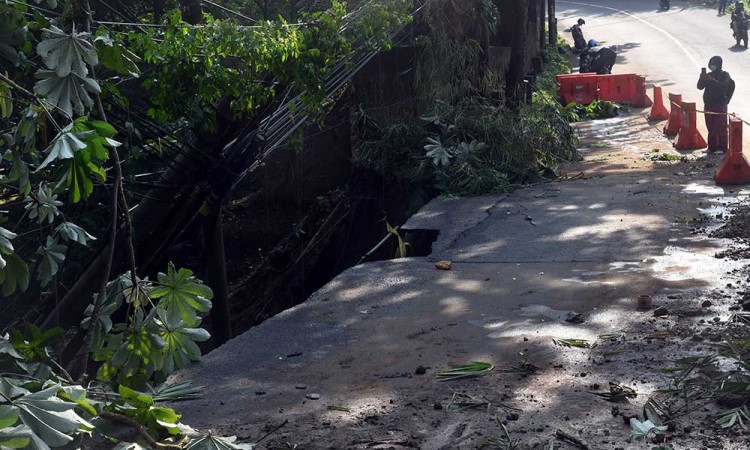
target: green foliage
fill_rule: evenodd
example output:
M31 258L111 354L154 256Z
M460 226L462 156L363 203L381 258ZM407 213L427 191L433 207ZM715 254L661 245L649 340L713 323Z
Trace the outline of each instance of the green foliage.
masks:
M73 33L69 35L55 26L51 26L49 30L45 28L46 38L37 45L36 51L42 58L46 66L62 78L72 72L82 77L88 76L87 64L98 65L98 59L96 51L89 40L90 33Z
M624 112L624 107L616 103L608 101L596 99L588 105L583 105L575 103L571 103L562 107L561 114L570 122L577 122L583 120L592 120L616 117Z
M426 4L424 13L429 32L414 41L419 48L414 74L414 86L421 111L427 111L421 123L402 123L384 127L377 123L361 109L357 117L357 127L361 141L355 162L359 165L371 168L390 180L403 180L419 183L432 183L443 193L449 195L476 195L507 192L516 185L555 175L561 162L580 159L575 135L559 104L555 101L557 88L554 74L570 70L570 55L550 54L545 72L540 77L532 105L523 107L520 112L513 112L501 106L497 99L503 88L496 75L482 65L481 41L491 32L498 17L491 2L461 2L450 0ZM487 24L477 30L476 23Z
M38 382L23 382L17 379L0 377L0 424L4 424L8 427L20 424L26 428L16 428L15 435L12 439L19 439L27 436L39 448L58 447L74 442L73 434L86 433L93 430L93 426L74 411L76 403L63 400L57 396L61 389L60 385L55 383L43 384L41 388L33 389ZM19 446L23 441L16 441L14 445ZM22 430L24 435L17 436Z
M375 2L364 9L353 23L347 23L345 4L334 0L330 9L303 17L303 21L315 24L308 27L291 26L282 19L262 22L249 29L230 20L220 20L205 14L203 25L194 26L182 21L179 10L174 10L165 15L163 28L153 29L147 33L135 32L129 34L130 50L140 56L152 72L142 83L150 93L153 106L148 110L151 116L164 121L182 117L205 128L210 128L214 121L214 109L209 107L224 98L232 98L230 108L238 117L266 104L276 95L277 86L293 86L306 92L304 99L307 106L318 109L325 94L324 78L338 61L347 57L356 43L369 46L388 42L386 30L409 19L407 0Z
M718 415L715 422L723 428L731 428L736 425L745 430L747 430L747 426L750 421L750 412L745 404L739 407L731 409Z
M171 263L166 274L158 273L159 285L150 290L149 297L156 299L162 298L160 304L166 314L166 320L173 324L183 321L188 326L196 326L200 321L197 316L197 312L207 312L211 306L209 299L213 296L210 288L204 285L194 278L192 271L182 268L177 271Z
M121 385L133 388L144 388L151 379L162 380L175 371L200 358L200 351L195 342L206 341L210 336L204 329L198 328L201 320L198 314L207 312L211 306L212 291L195 278L191 271L183 268L177 269L170 263L166 274L160 273L156 285L140 279L134 288L130 275L124 275L109 284L97 325L94 331L94 359L103 363L96 376L103 381L115 380ZM132 312L128 323L114 324L109 316L118 310L123 301L129 303ZM81 323L86 327L91 326L90 316ZM87 317L92 314L93 308L92 304L87 310Z
M513 183L524 183L545 175L544 168L553 167L560 161L575 158L575 145L570 128L550 109L529 109L519 117L507 110L480 98L460 102L455 106L438 103L431 121L443 143L450 146L453 156L450 166L435 168L438 185L446 192L459 195L473 195L508 191Z
M653 152L647 157L652 161L663 161L667 162L678 161L682 158L682 156L675 154L663 152L658 152L659 151Z
M37 253L40 258L38 278L43 285L47 285L58 272L60 265L64 262L68 246L59 243L56 237L48 236L45 244L39 247Z
M462 365L454 365L449 368L437 373L437 378L441 381L452 381L460 379L471 378L487 375L494 367L492 364L480 361L476 361L471 363Z
M11 295L18 289L24 291L28 288L29 282L29 271L25 262L17 254L13 253L6 255L3 260L2 250L0 251L0 283L2 287L1 293L6 297ZM0 226L0 240L2 240L2 234L3 230Z
M3 258L3 255L9 255L13 254L14 248L11 242L14 239L18 236L16 234L0 226L0 269L4 269L6 266L6 259Z
M48 362L51 358L48 347L57 339L64 334L64 330L58 327L53 328L43 331L32 324L26 324L27 331L26 335L15 329L10 331L10 342L14 348L25 358L31 361L41 361Z
M545 67L541 74L538 75L535 86L534 101L547 101L543 99L539 99L538 96L552 96L556 99L557 87L556 75L561 74L569 74L572 70L572 54L569 49L568 45L563 38L558 36L558 45L557 49L550 49L545 54Z
M27 204L25 208L29 213L29 219L36 219L41 226L46 222L51 225L55 219L60 213L57 207L63 204L57 200L57 195L53 194L53 190L44 183L40 183L37 194L33 199L31 198L26 199Z
M10 253L3 241L9 241L7 233L0 232L0 253L4 255L0 261L0 282L4 296L10 296L20 290L26 290L29 284L29 267L25 259L36 258L37 279L42 287L46 287L58 272L66 256L67 246L58 242L60 238L86 245L92 238L84 229L68 221L58 227L64 205L61 199L66 193L73 204L87 198L93 191L93 180L103 182L106 176L103 164L109 158L105 147L118 145L111 139L113 128L108 129L106 137L91 126L92 121L85 116L94 102L88 93L99 92L98 82L90 78L88 65L97 65L98 58L89 33L65 32L36 11L32 14L24 2L1 1L0 8L0 53L15 67L4 75L15 82L0 82L3 99L0 110L4 132L0 137L0 189L3 193L16 192L21 201L11 203L25 207L24 213L18 216L42 228L37 253L33 254L34 245L27 245L28 238L24 240L25 255ZM18 230L26 234L31 225L22 220L16 221ZM36 84L33 77L36 63L43 64L36 71ZM12 217L15 212L2 211ZM74 112L81 116L73 121ZM29 98L32 90L37 96Z
M236 437L232 436L228 437L221 437L210 434L201 433L187 426L180 426L180 430L189 440L185 450L254 450L255 444L241 444L236 442Z
M159 297L148 300L146 305L134 306L127 324L113 324L110 316L127 296L134 297L134 292L147 292L155 289L147 282L138 279L136 289L126 283L128 273L110 283L95 339L97 346L94 358L103 362L100 372L101 378L116 380L116 394L104 392L105 403L89 400L87 389L69 382L56 374L52 367L56 365L50 345L65 332L58 328L43 331L32 325L27 325L25 334L14 329L9 336L0 336L0 405L0 444L5 448L43 448L67 445L77 438L95 431L92 420L101 414L103 419L111 419L113 414L129 418L141 425L155 438L183 436L186 447L201 448L212 445L218 448L239 449L248 447L233 443L233 438L204 435L179 423L180 417L174 410L156 404L154 399L173 400L195 397L196 389L186 383L153 387L149 384L152 379L162 379L171 372L200 357L200 351L194 343L210 337L204 329L187 327L179 316L176 322L171 320L166 308L166 299L170 298L205 309L194 302L198 294L210 296L210 292L186 270L170 267L163 279L166 284L157 284ZM94 385L94 395L101 393L101 386ZM143 306L154 305L148 314ZM200 324L196 314L194 325ZM136 390L144 389L152 393Z

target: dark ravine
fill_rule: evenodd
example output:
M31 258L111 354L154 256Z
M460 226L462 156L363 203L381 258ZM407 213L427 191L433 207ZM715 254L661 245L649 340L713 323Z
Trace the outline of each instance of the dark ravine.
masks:
M268 236L283 228L291 230L261 256L228 250L227 264L230 268L230 303L233 335L239 334L280 312L305 301L307 297L343 271L355 265L388 234L385 219L394 227L404 223L408 217L435 196L434 191L409 184L390 184L372 172L354 171L346 187L334 190L316 199L305 213L297 216L286 215L260 207L240 207L230 211L232 218L226 226L229 230L226 245L229 250L241 246L262 249ZM390 239L368 257L367 261L393 258L397 254L397 239ZM248 221L257 221L258 217L269 226L258 234L253 234L251 243L244 240L250 237L242 231ZM420 244L410 249L412 256L422 256L429 252L429 238L414 235Z

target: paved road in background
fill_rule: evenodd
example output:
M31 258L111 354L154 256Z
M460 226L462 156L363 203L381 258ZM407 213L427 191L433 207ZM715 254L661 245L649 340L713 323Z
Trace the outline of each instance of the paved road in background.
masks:
M565 31L580 18L586 20L583 30L587 40L593 38L605 45L618 45L618 61L612 73L639 73L645 75L648 83L659 83L665 90L681 93L684 101L695 101L702 107L702 93L695 88L701 67L705 67L711 55L720 55L724 60L724 69L728 71L737 84L737 90L729 108L729 112L734 112L746 120L750 120L750 51L743 48L736 48L729 25L730 15L719 16L711 1L705 6L693 1L672 0L672 8L668 11L658 11L658 0L594 0L580 2L557 0L558 28L566 39L571 40L571 34ZM746 141L750 133L745 132Z

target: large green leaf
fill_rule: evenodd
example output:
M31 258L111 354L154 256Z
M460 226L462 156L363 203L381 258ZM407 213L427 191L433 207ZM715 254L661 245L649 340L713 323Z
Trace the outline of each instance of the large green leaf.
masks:
M18 420L19 415L19 411L11 405L7 404L0 404L0 430L14 425Z
M0 403L7 402L7 398L11 400L11 402L16 399L22 397L31 393L29 390L22 387L20 381L4 376L0 376L0 393L2 395L0 399Z
M21 449L29 445L33 431L27 426L22 424L14 427L3 427L0 421L0 448Z
M18 236L16 234L0 226L0 270L4 269L7 263L5 258L3 258L3 254L8 255L12 254L14 250L11 240L16 238Z
M90 430L95 427L73 412L76 404L71 402L65 402L56 396L61 387L56 384L40 391L26 395L14 400L12 405L19 409L21 421L31 429L43 442L51 447L61 446L73 441L71 434L79 430Z
M67 246L58 243L57 239L50 236L48 236L44 246L40 246L37 252L41 257L37 277L41 282L43 286L46 286L58 272L60 264L64 261L67 250Z
M16 128L14 135L15 143L19 145L24 152L33 148L36 140L37 122L40 114L35 110L33 106L29 106L24 113Z
M93 191L93 183L92 178L96 178L99 182L104 182L106 178L106 173L103 167L91 160L88 152L82 151L75 154L77 155L69 161L66 176L69 193L69 198L72 203L76 203L84 199L88 198Z
M42 58L45 64L49 69L54 70L59 77L67 77L71 72L81 77L86 77L88 74L87 63L96 66L98 62L96 50L92 44L86 39L91 35L87 33L79 33L67 34L55 26L51 26L46 32L47 38L41 41L37 46L37 52Z
M10 339L9 335L6 334L5 336L0 335L0 359L4 358L9 357L13 359L23 359L23 356L14 348Z
M2 288L0 292L5 296L10 296L18 289L25 292L28 287L29 281L29 271L26 262L16 254L14 253L9 255L5 256L5 267L0 270L0 284Z
M57 395L65 401L74 402L81 409L92 416L98 415L98 412L94 406L86 399L86 389L78 385L74 385L70 386L63 386Z
M61 336L65 334L65 330L59 327L54 327L43 331L32 324L26 324L26 336L16 329L12 329L10 333L11 337L11 341L15 349L24 355L24 357L32 361L48 361L50 357L48 346Z
M97 94L101 92L101 88L94 79L80 76L73 72L63 77L59 76L55 71L47 70L38 70L36 76L39 80L34 87L34 93L41 96L45 97L48 102L63 111L71 118L74 111L79 115L83 115L87 109L93 107L93 101L88 94L89 92Z
M18 236L16 234L0 226L0 254L10 254L14 251L14 247L10 241ZM0 268L3 268L2 263L0 263Z
M0 82L0 119L9 119L13 112L13 105L12 90L10 86L5 83Z
M70 131L70 126L68 126L57 136L46 150L48 154L44 161L40 165L37 169L38 171L44 168L53 161L59 159L70 159L74 157L76 152L85 149L87 145L83 141L90 133L86 134L80 133L74 133Z
M56 228L56 231L64 240L76 242L84 246L88 246L88 242L97 239L82 228L71 222L65 221Z
M124 414L135 418L139 423L143 424L158 435L160 429L165 429L171 434L176 435L180 433L177 424L182 417L171 408L154 406L154 401L151 395L131 389L121 385L118 389L120 396L125 403L124 405L118 405L117 409Z
M118 392L121 398L128 404L138 409L145 409L149 408L154 405L154 401L152 397L148 394L136 391L125 386L121 385L118 388Z
M88 124L92 129L96 131L98 135L107 138L113 137L117 134L117 130L111 125L109 123L97 120L88 122Z
M29 219L36 219L40 225L43 225L46 220L48 224L52 224L56 216L60 214L58 207L63 203L57 200L57 195L53 193L53 189L48 187L43 181L39 186L37 194L34 198L29 197L25 200L27 204L25 208L29 213Z
M186 425L179 424L179 429L189 440L186 446L186 450L253 450L256 445L249 443L236 443L236 436L223 437L202 433Z
M101 64L108 69L116 72L121 75L128 75L137 77L140 71L136 63L141 60L138 56L129 50L120 43L105 35L101 35L94 38Z
M161 328L159 334L166 344L163 350L165 358L164 363L163 370L167 375L186 366L191 361L199 361L201 356L201 352L195 341L204 341L210 338L210 334L206 330L199 328L187 327L184 321L171 318L165 310L159 310L158 313L157 325Z
M131 318L131 326L121 333L107 335L105 348L94 356L99 360L106 361L107 367L100 375L112 377L117 374L119 383L132 388L142 388L144 384L151 375L162 367L164 357L161 349L167 344L158 336L158 330L153 319L155 312L153 308L147 317L142 307L137 307Z
M26 43L27 33L27 25L24 14L24 8L19 5L10 6L8 1L2 2L5 7L0 17L0 56L8 60L14 67L18 67L22 59L19 50Z
M102 349L106 343L105 338L114 326L110 316L118 310L122 304L123 300L123 293L125 284L130 282L129 271L127 274L121 275L108 283L105 293L105 297L100 309L98 323L94 330L92 341L92 347L95 353ZM94 302L88 306L84 312L85 317L80 324L85 328L88 328L94 308ZM94 296L95 301L99 293Z
M174 266L170 262L167 274L159 273L158 277L159 285L154 286L149 293L150 298L161 299L157 307L166 311L168 320L174 324L182 320L189 327L196 326L200 321L196 312L208 312L212 306L210 300L213 295L211 289L193 277L193 271L183 268L176 271Z

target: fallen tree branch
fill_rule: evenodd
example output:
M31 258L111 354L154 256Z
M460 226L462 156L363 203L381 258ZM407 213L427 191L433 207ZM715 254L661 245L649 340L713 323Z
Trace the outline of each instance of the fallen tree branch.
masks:
M564 440L575 445L584 450L590 450L590 448L585 442L578 438L560 429L556 429L555 436L560 439Z
M107 411L102 411L99 416L110 421L127 425L132 427L154 448L160 450L183 450L182 446L174 444L167 444L161 443L155 440L142 425L129 417L120 414Z

